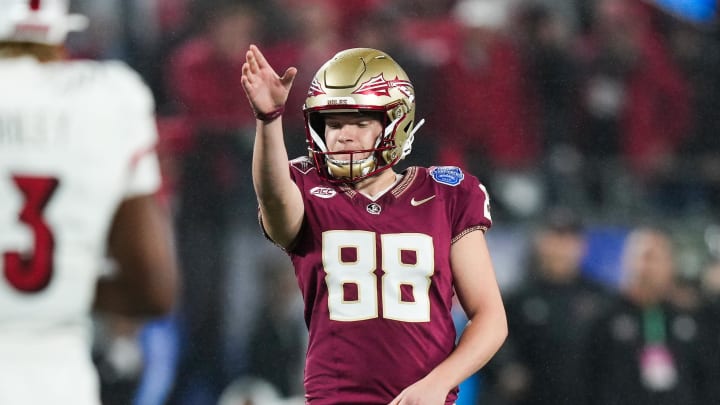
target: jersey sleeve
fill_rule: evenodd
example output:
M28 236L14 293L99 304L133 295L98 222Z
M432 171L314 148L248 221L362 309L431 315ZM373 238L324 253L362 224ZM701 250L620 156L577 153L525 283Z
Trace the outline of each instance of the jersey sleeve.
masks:
M290 174L293 181L300 186L304 180L304 177L313 171L315 167L311 160L306 156L302 156L296 158L289 161L290 170Z
M290 175L291 179L298 187L302 192L303 188L304 176L308 174L314 167L309 159L303 156L293 159L288 162ZM297 240L287 248L284 247L276 243L267 233L264 225L260 208L258 206L258 221L263 234L265 238L286 252L292 251L296 244ZM301 228L298 238L303 231ZM302 227L306 227L304 221Z
M126 198L143 195L152 194L158 191L161 185L161 177L157 155L154 147L143 150L139 149L132 160L129 171L128 182L125 194Z
M492 225L492 220L490 210L490 200L486 187L475 177L466 173L462 182L453 190L455 195L453 199L452 216L452 241L453 243L461 238L468 233L477 230L487 231Z
M121 134L129 141L129 158L124 195L127 198L143 195L152 194L158 191L161 185L161 176L156 148L158 141L158 136L154 108L154 99L148 87L137 73L125 65L120 63L109 64L109 72L114 78L115 87L118 93L118 113L122 115L125 134Z

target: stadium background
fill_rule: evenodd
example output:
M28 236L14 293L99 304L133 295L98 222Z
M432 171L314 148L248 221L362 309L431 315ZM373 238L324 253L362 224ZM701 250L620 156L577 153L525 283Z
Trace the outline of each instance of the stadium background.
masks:
M487 236L503 293L510 293L525 279L531 236L548 208L559 205L573 209L583 217L590 247L584 260L586 273L613 288L618 283L620 248L629 229L638 224L652 224L670 229L678 248L679 280L700 295L704 270L720 255L720 120L716 119L720 98L720 50L715 1L418 0L274 0L270 1L188 0L83 0L73 2L74 9L91 17L89 31L72 36L68 47L73 58L122 59L138 70L155 92L161 141L159 146L165 182L163 198L173 211L184 282L180 303L173 316L141 326L128 320L97 317L96 359L100 367L106 404L214 404L233 382L257 375L273 383L282 396L300 395L304 336L301 303L284 254L264 240L258 226L249 170L254 120L240 85L240 68L248 43L258 43L278 70L295 65L300 71L288 104L286 139L293 157L304 153L301 106L309 79L322 62L342 48L364 46L387 50L408 71L418 93L418 116L429 120L405 165L456 164L465 167L487 184L493 200L494 227ZM463 403L471 404L482 392L482 375L464 387Z

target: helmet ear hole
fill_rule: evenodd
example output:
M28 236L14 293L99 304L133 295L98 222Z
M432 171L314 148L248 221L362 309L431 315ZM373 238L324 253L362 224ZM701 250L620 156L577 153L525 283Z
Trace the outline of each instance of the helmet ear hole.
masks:
M403 132L406 133L408 133L412 127L414 123L414 120L410 120L407 125L403 128Z

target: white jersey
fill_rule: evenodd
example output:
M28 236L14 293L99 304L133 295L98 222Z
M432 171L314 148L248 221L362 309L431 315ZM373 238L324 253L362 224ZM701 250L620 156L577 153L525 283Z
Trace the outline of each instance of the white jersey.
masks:
M98 379L90 357L90 313L97 279L108 265L105 257L108 232L116 209L125 198L156 192L160 183L159 167L154 149L157 139L152 96L137 74L120 62L68 62L41 64L30 58L0 59L0 404L14 405L55 403L81 405L99 405Z

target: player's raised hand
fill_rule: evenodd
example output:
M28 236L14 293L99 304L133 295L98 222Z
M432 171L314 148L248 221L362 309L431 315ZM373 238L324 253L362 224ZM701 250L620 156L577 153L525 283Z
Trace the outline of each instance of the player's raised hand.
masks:
M287 99L293 81L297 73L297 69L293 67L288 68L282 76L279 76L269 64L257 46L251 45L246 54L246 61L243 65L241 79L244 90L255 113L259 118L270 115L283 108Z

